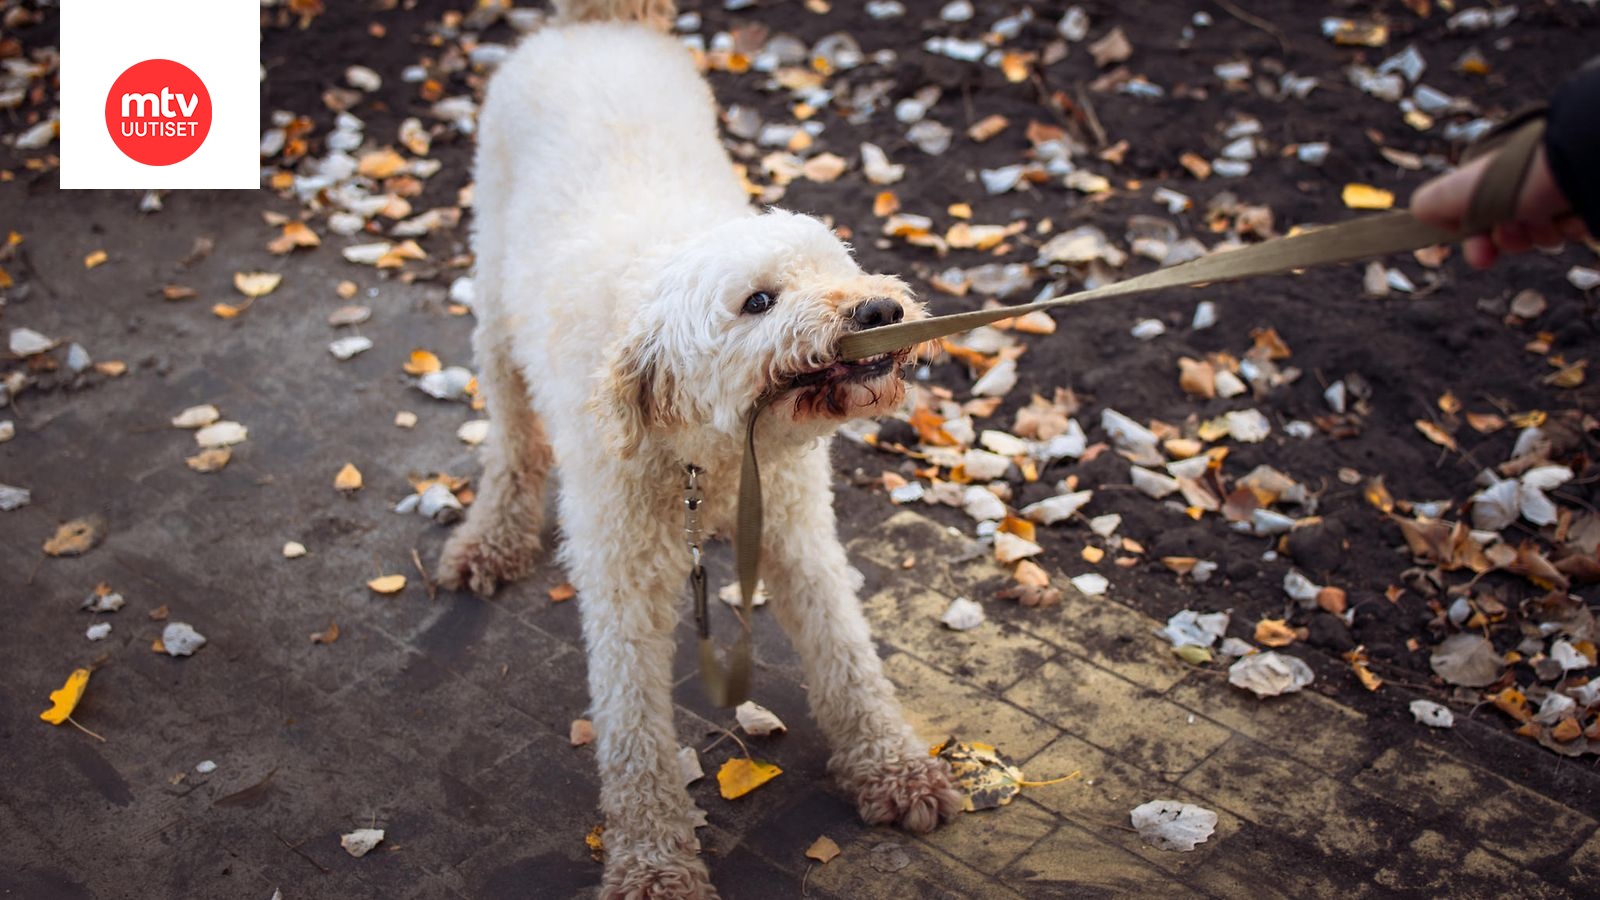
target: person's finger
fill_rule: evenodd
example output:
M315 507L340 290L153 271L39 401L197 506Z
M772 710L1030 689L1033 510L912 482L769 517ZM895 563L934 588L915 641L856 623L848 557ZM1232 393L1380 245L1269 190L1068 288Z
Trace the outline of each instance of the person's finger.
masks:
M1494 244L1489 237L1480 235L1466 238L1462 242L1463 256L1470 266L1479 270L1486 270L1494 264L1497 254Z
M1522 253L1531 248L1532 244L1526 227L1521 222L1507 222L1495 227L1492 233L1492 238L1496 247L1501 251L1507 253Z
M1427 182L1412 195L1410 209L1413 215L1420 220L1445 229L1454 230L1458 228L1466 210L1471 193L1490 157L1485 157Z

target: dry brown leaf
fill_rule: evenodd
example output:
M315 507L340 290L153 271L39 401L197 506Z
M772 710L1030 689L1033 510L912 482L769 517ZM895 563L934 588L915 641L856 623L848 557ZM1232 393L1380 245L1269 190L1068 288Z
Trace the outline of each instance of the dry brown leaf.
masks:
M1179 359L1180 376L1178 385L1185 393L1211 400L1216 394L1215 384L1216 373L1211 363L1184 357Z
M569 730L569 742L572 747L584 746L594 741L596 735L591 721L583 718L572 720Z
M400 592L406 585L407 581L406 576L399 574L391 574L377 577L368 581L367 586L377 594L390 595Z
M1276 619L1264 619L1257 623L1254 634L1254 640L1265 646L1275 648L1288 646L1297 639L1297 634L1284 620Z
M340 635L340 630L335 620L330 620L329 626L322 631L310 633L309 638L311 642L317 644L331 644L337 641Z
M186 286L174 284L170 284L162 287L162 294L164 299L168 301L179 301L196 297L197 293L194 289Z
M405 169L407 160L391 147L362 154L358 162L358 175L380 180L396 175Z
M1479 433L1493 433L1503 429L1506 425L1505 419L1498 415L1486 413L1467 413L1465 417L1469 426Z
M105 520L96 514L65 522L57 530L43 545L43 551L48 555L54 557L67 557L78 556L88 552L103 539L105 530Z
M282 280L282 275L278 273L262 272L236 272L233 279L233 284L237 291L252 300L272 293L280 284Z
M282 227L282 233L266 245L269 252L279 255L287 254L298 248L313 248L321 245L321 238L304 222L296 220L285 223Z
M1044 569L1030 560L1025 559L1018 562L1013 572L1013 577L1015 581L1024 586L1036 588L1043 588L1048 586L1050 582L1050 577Z
M231 451L228 447L206 449L193 456L187 457L185 461L189 468L200 473L214 473L224 468L231 459Z
M1289 359L1293 353L1287 344L1278 334L1273 327L1253 329L1250 333L1255 348L1266 353L1268 359L1275 360Z
M1417 429L1432 442L1451 451L1458 451L1459 447L1454 437L1440 426L1433 422L1425 419L1417 419L1414 424Z
M833 859L840 855L841 851L837 843L827 836L823 835L816 839L813 843L805 852L805 856L825 865Z
M337 490L345 492L352 492L363 488L363 477L360 471L351 463L346 463L338 472L334 480L334 486Z

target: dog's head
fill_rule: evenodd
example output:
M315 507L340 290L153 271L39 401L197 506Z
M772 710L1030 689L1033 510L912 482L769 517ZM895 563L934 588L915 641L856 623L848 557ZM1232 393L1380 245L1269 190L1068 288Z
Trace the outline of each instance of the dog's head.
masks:
M788 420L800 434L822 434L847 418L883 414L900 405L906 391L901 371L912 351L904 350L860 361L841 361L836 347L852 331L921 318L926 314L907 286L894 277L863 273L844 244L816 218L775 210L723 224L694 239L662 265L652 295L639 298L628 333L611 348L606 375L596 403L597 411L611 419L614 450L630 456L651 432L694 425L736 434L750 408L762 397L773 401L768 418Z

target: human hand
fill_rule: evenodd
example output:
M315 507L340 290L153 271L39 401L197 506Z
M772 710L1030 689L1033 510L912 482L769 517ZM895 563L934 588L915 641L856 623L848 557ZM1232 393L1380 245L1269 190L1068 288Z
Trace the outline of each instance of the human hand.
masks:
M1463 239L1463 254L1469 265L1481 270L1491 267L1501 253L1520 253L1535 247L1549 249L1558 248L1567 239L1581 241L1589 239L1581 219L1571 213L1570 204L1557 185L1547 161L1544 147L1538 147L1518 197L1515 220L1495 227L1490 233ZM1489 153L1460 168L1431 180L1418 188L1411 198L1410 210L1418 220L1449 230L1459 230L1471 196L1484 170L1495 154Z

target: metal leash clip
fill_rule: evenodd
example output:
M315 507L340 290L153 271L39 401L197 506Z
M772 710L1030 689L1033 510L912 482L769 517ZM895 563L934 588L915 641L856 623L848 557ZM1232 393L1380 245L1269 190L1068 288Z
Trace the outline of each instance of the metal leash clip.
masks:
M684 491L685 538L692 560L690 582L694 603L694 614L699 637L705 639L709 637L710 629L707 602L707 578L702 561L702 550L703 530L701 520L701 511L705 497L697 481L703 470L692 464L687 464L685 468L686 476Z

